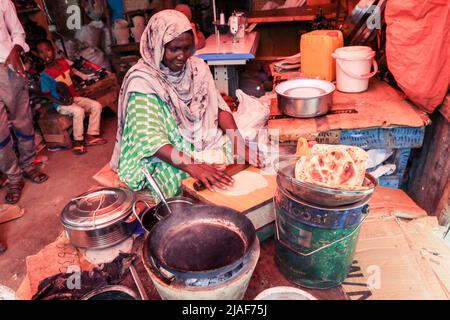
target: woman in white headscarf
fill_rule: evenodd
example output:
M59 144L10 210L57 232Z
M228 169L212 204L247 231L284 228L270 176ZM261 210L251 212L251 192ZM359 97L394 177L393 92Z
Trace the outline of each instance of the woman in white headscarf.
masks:
M236 124L229 108L216 88L212 75L206 63L202 60L192 56L195 50L193 34L189 20L180 12L173 10L164 10L152 16L141 40L141 52L142 58L128 73L124 80L119 99L119 118L117 140L111 164L112 169L117 171L121 180L134 190L150 188L141 170L142 166L146 166L160 186L167 197L178 195L181 191L181 181L189 176L199 179L212 191L214 186L224 189L233 184L233 179L215 166L193 161L193 153L207 150L226 150L228 164L236 159L239 150L245 160L249 158L248 147L241 148L243 140L237 130ZM234 144L224 137L225 131Z

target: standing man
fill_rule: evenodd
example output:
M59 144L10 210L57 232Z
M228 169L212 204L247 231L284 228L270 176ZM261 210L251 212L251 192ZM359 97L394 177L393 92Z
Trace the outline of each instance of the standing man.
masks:
M29 97L24 68L20 56L22 52L30 50L25 41L25 32L19 20L14 6L11 0L0 0L0 169L8 178L7 193L5 199L8 204L16 204L20 199L24 185L23 177L35 183L42 183L49 179L47 175L37 170L33 165L36 154L34 139L34 130L31 111L29 104ZM9 128L10 124L16 136L19 155L19 159L15 152Z

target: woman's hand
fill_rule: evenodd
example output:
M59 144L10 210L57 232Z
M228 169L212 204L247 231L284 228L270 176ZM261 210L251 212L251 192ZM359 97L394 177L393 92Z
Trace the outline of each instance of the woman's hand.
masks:
M234 184L234 180L227 174L223 171L218 170L215 166L210 165L206 164L189 164L185 166L184 171L188 173L192 177L200 181L205 185L207 189L214 192L213 185L221 189L226 190L228 186L232 186Z

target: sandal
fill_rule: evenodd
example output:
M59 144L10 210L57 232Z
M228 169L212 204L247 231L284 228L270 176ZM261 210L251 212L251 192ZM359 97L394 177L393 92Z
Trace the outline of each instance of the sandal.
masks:
M88 146L94 146L103 145L107 143L107 140L99 137L90 137L92 138L87 138L86 141L85 145Z
M41 184L48 180L49 176L44 173L34 168L28 171L24 171L23 176L27 179L32 181L32 182L37 184Z
M24 187L24 183L25 182L22 181L15 183L9 183L8 185L8 189L7 193L5 197L5 201L9 204L13 205L19 202L20 199L22 194L22 191Z
M87 152L85 147L83 143L81 142L75 142L72 148L72 152L76 155L82 155L86 153Z

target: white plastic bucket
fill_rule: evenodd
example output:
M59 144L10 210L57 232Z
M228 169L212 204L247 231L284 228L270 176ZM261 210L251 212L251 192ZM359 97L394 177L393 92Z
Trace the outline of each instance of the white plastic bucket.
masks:
M140 41L145 30L145 27L141 26L137 27L135 27L131 28L131 31L135 40L135 42L140 42Z
M114 29L113 32L114 36L116 40L117 45L121 45L128 44L129 42L130 33L130 29L128 28L122 28L118 29Z
M314 296L300 289L292 287L281 286L279 287L275 287L264 291L259 294L254 300L318 300Z
M133 24L135 27L142 26L145 28L145 18L142 16L136 16L132 18Z
M129 43L130 31L129 25L127 21L123 19L119 19L115 21L113 32L116 42L117 45L122 45L127 44Z
M375 52L370 47L364 46L349 46L336 49L332 56L336 61L336 71L337 89L342 92L354 93L366 91L368 89L369 79L375 75L378 71L378 66L375 59ZM371 73L371 68L373 66L374 70Z

